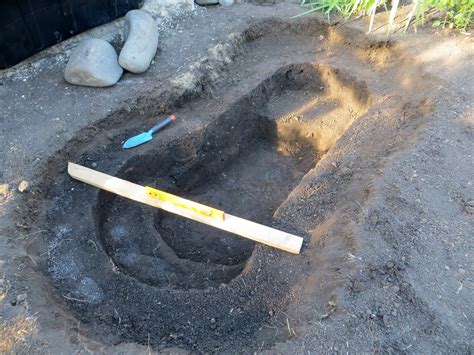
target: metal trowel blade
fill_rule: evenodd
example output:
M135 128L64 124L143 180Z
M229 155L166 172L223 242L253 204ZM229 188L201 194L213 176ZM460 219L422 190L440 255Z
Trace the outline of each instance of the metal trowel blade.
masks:
M132 148L147 142L153 139L153 135L149 132L145 132L128 139L123 145L123 148L127 149Z

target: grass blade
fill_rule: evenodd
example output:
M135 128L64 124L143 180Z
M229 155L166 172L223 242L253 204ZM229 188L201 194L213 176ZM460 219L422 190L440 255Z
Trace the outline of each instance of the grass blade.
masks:
M408 16L407 22L405 26L404 31L406 33L410 24L414 14L418 7L419 1L421 0L414 0L411 11L410 12Z
M390 13L388 25L387 34L390 34L392 31L394 19L396 15L398 8L399 0L393 0L392 5L392 7Z

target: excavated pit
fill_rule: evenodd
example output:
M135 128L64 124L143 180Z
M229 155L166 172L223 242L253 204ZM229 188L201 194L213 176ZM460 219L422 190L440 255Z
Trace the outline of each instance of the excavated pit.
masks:
M184 164L182 159L170 159L168 151L150 152L126 163L122 170L127 179L159 187L176 194L223 210L227 213L239 216L268 225L272 223L272 214L295 185L315 162L316 154L313 150L295 144L292 151L281 152L276 145L278 141L274 131L274 123L264 116L260 117L249 113L247 123L232 123L230 133L243 141L236 143L237 149L228 149L221 143L229 141L204 132L207 147L217 147L217 156L210 158L199 157L201 133L197 132L191 142L181 142L171 149L189 154L187 159L196 161ZM216 287L229 282L242 271L254 248L254 242L217 229L164 211L145 208L136 203L104 193L99 196L98 211L101 241L114 262L122 271L141 281L154 286L183 289ZM224 115L215 122L218 128L223 124ZM188 168L181 172L187 164Z
M291 287L298 280L281 272L281 266L288 262L303 263L303 259L163 211L139 204L75 181L63 173L50 193L48 221L55 233L48 241L49 260L48 271L56 287L76 317L87 324L102 341L132 341L157 347L176 346L201 352L228 349L245 341L252 347L254 334L259 331L275 309L284 310L288 301ZM343 71L314 63L285 65L233 102L206 113L210 100L204 97L195 100L192 117L188 111L177 109L178 123L160 134L159 138L135 150L123 151L115 143L96 137L96 144L86 144L68 159L84 165L96 162L99 170L139 184L152 186L223 210L232 214L307 237L308 232L286 220L274 219L274 213L324 154L359 116L365 113L370 105L370 96L365 85ZM122 133L124 138L140 130L135 125ZM267 340L267 346L286 339L285 335ZM181 126L191 119L194 123L185 129Z

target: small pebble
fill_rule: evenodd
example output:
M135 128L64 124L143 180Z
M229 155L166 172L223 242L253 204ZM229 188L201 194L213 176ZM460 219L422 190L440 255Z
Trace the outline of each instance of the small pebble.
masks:
M350 173L351 171L351 169L347 167L346 168L345 166L340 169L340 170L343 175L346 175Z
M271 310L267 313L272 317L274 314L273 310Z
M93 167L91 168L97 168L97 163L96 162L92 162L91 166Z
M22 294L17 295L16 300L16 304L18 305L26 301L27 295L26 293L22 293Z
M394 286L393 285L392 290L394 293L398 293L400 289L399 288L398 286Z
M465 207L465 209L466 213L473 214L474 214L474 200L473 200L466 202Z
M387 268L392 269L394 267L394 263L390 261L390 262L387 263Z
M18 191L22 193L25 193L29 191L30 189L30 185L26 180L22 180L19 184L18 187Z
M210 323L212 324L216 323L216 322L215 318L211 318Z
M246 301L245 297L240 296L239 298L239 302L241 303L245 303Z

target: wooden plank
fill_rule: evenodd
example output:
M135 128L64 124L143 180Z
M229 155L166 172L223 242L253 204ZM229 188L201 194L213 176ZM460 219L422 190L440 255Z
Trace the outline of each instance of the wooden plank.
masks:
M303 240L302 238L285 232L244 219L226 213L223 220L204 215L193 210L181 207L177 205L148 196L143 186L99 172L70 162L68 164L68 173L73 178L99 188L142 203L165 210L170 212L214 227L267 245L293 253L299 254Z

